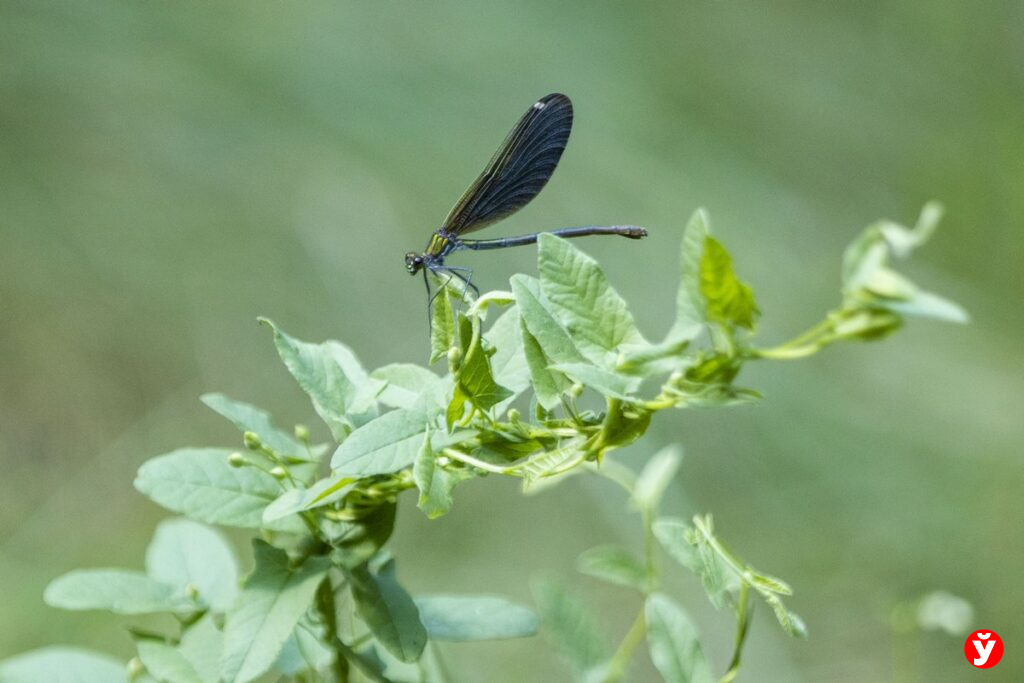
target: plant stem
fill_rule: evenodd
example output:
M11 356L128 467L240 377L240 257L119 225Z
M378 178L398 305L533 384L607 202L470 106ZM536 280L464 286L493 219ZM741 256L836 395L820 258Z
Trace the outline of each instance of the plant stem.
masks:
M316 604L325 628L325 639L326 643L333 653L332 669L336 683L349 683L349 663L338 644L340 643L337 625L337 619L335 609L334 590L332 581L329 576L318 588Z
M453 459L489 472L498 474L514 476L519 476L514 468L497 466L478 459L450 448L446 448L441 452L445 455Z
M787 360L802 358L813 354L820 350L829 340L824 340L825 334L833 328L833 322L829 317L816 325L790 340L780 345L766 349L751 348L747 350L751 358L758 359Z
M632 658L635 648L639 645L646 633L645 611L641 609L609 663L607 673L604 679L604 683L614 683L621 680Z
M749 598L749 586L742 582L737 609L737 618L738 622L733 655L728 671L720 678L720 683L731 683L738 673L741 661L742 650L747 634L753 611Z

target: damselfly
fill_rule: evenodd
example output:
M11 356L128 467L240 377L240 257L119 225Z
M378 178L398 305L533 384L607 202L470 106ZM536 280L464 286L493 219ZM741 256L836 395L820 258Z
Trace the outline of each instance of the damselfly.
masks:
M471 278L472 270L466 267L446 265L445 258L453 252L461 250L489 250L535 243L540 233L511 237L480 240L464 240L462 236L485 227L517 211L531 201L543 188L553 173L567 144L573 121L573 107L567 95L553 93L541 99L531 106L508 135L487 166L454 206L441 226L432 236L423 253L410 252L405 255L405 267L412 276L422 270L429 295L430 287L427 272L445 273L462 281L465 289L478 291ZM647 231L639 226L617 225L573 227L547 231L554 235L570 238L592 235L618 235L636 240L647 235Z

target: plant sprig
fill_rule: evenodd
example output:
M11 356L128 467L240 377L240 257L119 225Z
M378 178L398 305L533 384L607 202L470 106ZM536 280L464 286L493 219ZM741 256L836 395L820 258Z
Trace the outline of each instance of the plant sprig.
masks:
M445 361L445 374L404 362L366 371L350 348L337 341L314 344L295 339L265 318L281 359L328 428L332 444L311 444L308 428L283 431L260 408L212 393L202 400L243 432L242 449L186 448L151 459L139 470L135 486L162 506L187 517L162 523L147 553L146 572L117 569L78 570L55 580L45 592L48 604L68 609L104 609L123 615L166 613L176 616L177 629L164 632L134 631L139 655L127 668L130 680L247 683L272 672L294 681L444 681L437 642L531 637L541 622L533 610L493 595L411 596L398 580L395 560L387 548L402 491L418 489L417 504L430 519L442 516L455 504L455 487L484 476L517 477L525 490L556 484L567 476L592 471L619 483L641 520L642 558L619 546L594 547L579 558L579 571L604 582L638 591L643 601L620 645L612 650L580 602L551 581L538 586L537 603L551 640L581 681L625 681L636 650L645 640L654 665L666 681L712 681L713 664L704 656L696 627L684 608L662 591L662 553L699 578L713 604L736 614L735 652L720 680L730 682L738 673L755 597L765 601L787 634L805 636L805 625L781 600L793 592L783 581L759 572L728 550L715 533L710 514L687 521L660 516L659 503L679 466L682 451L671 448L656 454L636 476L607 456L643 437L655 414L665 409L732 405L760 399L759 393L736 383L747 361L802 358L839 341L878 339L916 315L964 323L966 315L957 305L919 288L892 268L892 258L905 256L931 236L941 211L930 203L913 230L887 221L870 226L843 256L843 302L809 330L782 344L763 348L753 342L760 311L751 288L737 276L729 251L711 235L707 213L696 211L683 235L674 322L665 338L652 343L638 329L628 306L594 260L565 240L543 234L538 241L538 276L514 275L508 289L475 297L443 280L432 306L431 364ZM18 672L73 659L87 681L112 680L109 658L62 649L18 658ZM254 529L254 567L238 590L238 564L226 541L206 524Z

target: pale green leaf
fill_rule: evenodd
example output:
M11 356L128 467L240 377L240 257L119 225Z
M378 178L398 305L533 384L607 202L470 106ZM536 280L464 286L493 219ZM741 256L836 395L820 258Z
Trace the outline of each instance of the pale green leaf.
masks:
M291 635L286 642L274 666L275 670L289 676L298 677L307 672L316 672L326 670L331 664L333 660L333 652L324 645L325 630L322 625L314 624L308 614L301 619Z
M580 351L593 363L604 366L613 365L619 345L644 343L625 302L608 282L596 261L576 248L569 241L543 232L538 238L538 265L541 277L541 289L554 308L556 315Z
M582 602L565 590L560 584L550 581L536 583L535 590L536 601L542 620L542 633L556 651L570 666L578 677L606 661L612 653L606 638L600 631L597 620Z
M419 491L418 506L431 520L448 513L454 503L453 490L461 482L475 475L465 468L449 468L439 464L428 438L425 439L413 467L413 477Z
M342 499L354 488L355 478L334 474L319 480L309 488L299 488L289 489L264 509L263 520L265 524L269 524L293 514L330 504Z
M213 615L209 613L200 620L186 628L182 634L178 649L188 661L204 683L220 683L220 664L223 648L223 633L217 626Z
M703 258L705 241L709 234L709 218L705 210L701 208L692 215L683 233L680 260L680 271L681 277L677 297L676 328L684 329L702 325L708 321L705 301L701 291L701 263Z
M648 582L647 570L643 564L627 549L614 545L604 545L589 549L581 554L577 561L577 570L586 575L614 584L643 590Z
M637 478L633 494L633 502L639 509L655 510L671 481L678 471L682 461L682 451L677 445L671 445L664 448L650 458Z
M369 378L352 351L346 346L336 341L329 341L319 344L307 343L291 337L278 328L269 319L261 319L273 332L275 345L282 360L299 385L310 397L317 412L330 428L336 440L342 440L354 429L377 416L376 398L384 386L382 381Z
M180 651L172 646L160 641L148 639L141 639L136 644L139 657L149 674L160 683L205 683L193 667Z
M232 451L225 449L201 449L187 448L154 458L141 465L134 483L135 487L160 505L199 521L233 527L256 528L263 526L262 517L264 508L282 493L281 483L268 474L254 467L235 468L228 464L228 458ZM275 530L300 533L305 529L296 519L283 519L269 527Z
M355 431L337 449L332 459L332 467L338 476L364 477L394 472L412 465L420 449L423 437L431 421L425 413L417 409L399 409L384 414ZM461 430L450 434L440 430L432 433L432 446L435 451L472 438L476 432L472 430Z
M535 337L530 333L521 320L521 336L523 344L523 349L535 395L538 402L543 408L549 411L553 410L560 405L563 388L569 386L569 381L560 374L549 369L550 362L544 353Z
M312 456L306 446L287 433L274 426L268 413L252 405L231 399L221 393L212 393L201 396L202 402L216 412L229 420L243 433L249 431L256 433L264 444L281 456L289 456L304 460L311 460Z
M82 648L65 646L49 646L11 657L0 662L0 680L4 683L127 683L127 665L105 654Z
M654 534L660 544L671 557L686 568L695 573L700 571L701 561L693 541L693 527L686 522L680 519L664 517L656 520L653 525Z
M517 307L513 307L503 313L493 324L485 335L486 341L497 350L491 358L491 366L495 382L518 395L530 385L530 370L522 347L520 318Z
M546 357L557 363L585 363L585 359L576 346L572 338L556 317L553 306L542 291L541 283L537 279L517 273L510 280L522 321L528 331L537 341Z
M649 596L645 604L645 613L648 646L651 658L662 677L666 683L711 683L715 680L701 646L696 628L685 611L666 595L656 593Z
M687 328L676 326L669 333L665 340L657 344L629 345L622 345L615 367L617 372L648 377L677 370L684 366L688 358L685 353L689 345L701 332L701 326L691 326Z
M232 605L237 593L239 570L233 551L219 532L204 525L185 519L170 519L160 523L146 553L146 569L149 576L162 582L177 587L183 591L188 586L194 587L203 601L216 611L224 611Z
M236 604L228 614L224 634L224 650L221 673L227 683L246 683L259 677L273 665L300 618L312 604L315 592L327 573L330 561L325 557L308 557L297 567L292 566L287 554L259 540L254 540L255 569L245 582Z
M431 639L464 642L526 637L536 634L539 624L539 617L529 609L498 596L480 595L432 595L415 599L421 619Z
M540 479L559 475L571 470L586 456L580 449L583 443L582 439L572 439L551 450L538 452L530 457L518 467L522 470L524 488L528 487L534 482Z
M403 662L413 662L418 660L427 642L427 632L421 621L418 608L413 600L396 580L394 560L388 560L377 573L372 573L364 564L350 573L351 588L357 611L377 639L390 653Z
M163 612L184 613L200 610L202 605L191 600L180 590L174 586L161 582L140 572L124 569L84 569L71 571L52 581L44 591L44 600L49 606L71 610L106 610L118 614L132 615Z
M370 374L371 378L382 381L386 383L378 398L382 404L395 408L413 408L422 395L431 394L440 388L442 384L441 378L428 369L409 363L395 363L378 368ZM436 402L440 405L443 401L443 397Z

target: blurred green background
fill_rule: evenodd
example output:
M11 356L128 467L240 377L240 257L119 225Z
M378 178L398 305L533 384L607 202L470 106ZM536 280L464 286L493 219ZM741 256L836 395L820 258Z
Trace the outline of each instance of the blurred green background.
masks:
M649 438L622 457L635 467L660 444L682 442L688 457L670 506L675 513L713 512L722 537L753 564L794 584L792 606L810 624L810 641L791 641L760 610L740 681L963 681L982 676L963 661L963 639L933 633L894 638L887 618L894 605L940 588L972 601L978 628L995 629L1006 641L1006 655L987 681L1024 678L1022 497L1024 258L1024 4L1008 1L711 2L145 3L4 0L0 10L0 658L46 643L77 643L129 656L123 621L90 613L62 613L42 605L41 592L50 579L75 566L141 565L146 540L163 513L130 485L141 461L179 446L238 444L236 432L196 400L214 389L274 410L283 424L316 420L255 318L266 314L301 339L341 338L369 365L426 360L423 284L402 269L403 252L420 247L523 110L548 91L566 91L576 104L576 127L560 168L537 202L484 237L589 223L636 222L652 232L641 244L597 239L577 244L599 258L651 337L663 335L672 317L680 230L694 208L704 205L762 304L761 341L778 343L812 323L837 301L840 251L866 223L883 216L912 223L928 198L945 202L948 217L907 272L923 285L962 303L975 317L969 328L918 321L881 344L841 346L804 362L759 364L743 377L768 398L744 409L660 414ZM407 499L394 543L404 579L414 591L498 591L528 601L530 576L562 577L603 612L609 634L619 639L633 616L634 597L573 575L574 555L593 543L633 539L636 522L601 484L581 478L534 498L522 498L515 482L489 479L461 489L453 514L429 524ZM566 672L540 640L448 648L459 681L560 681ZM698 585L680 575L672 587L691 607L720 671L728 660L732 636L729 616L709 609ZM486 288L502 288L511 273L534 270L533 249L457 256ZM638 665L634 680L649 680L651 669Z

